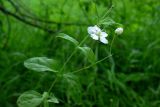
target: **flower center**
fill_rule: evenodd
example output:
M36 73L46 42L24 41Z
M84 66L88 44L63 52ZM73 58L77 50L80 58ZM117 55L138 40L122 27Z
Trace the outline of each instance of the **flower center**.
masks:
M97 32L96 35L100 37L101 36L101 32Z

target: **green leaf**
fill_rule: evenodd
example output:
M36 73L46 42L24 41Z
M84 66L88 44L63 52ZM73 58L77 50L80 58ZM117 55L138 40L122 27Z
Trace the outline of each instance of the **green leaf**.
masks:
M59 103L58 99L53 95L55 94L50 94L48 101L49 102L55 103Z
M18 107L36 107L41 104L41 103L43 99L42 100L42 95L39 93L35 91L32 90L30 91L25 92L21 95L20 95L17 101Z
M40 72L47 71L57 72L59 71L55 70L57 66L58 65L56 61L52 59L48 59L47 57L33 57L35 58L31 58L27 60L24 62L24 66L29 69L32 70Z
M61 33L56 37L62 38L71 42L77 46L79 43L79 42L72 37L68 36L67 34Z
M55 97L53 93L48 94L50 93L46 92L44 92L42 96L44 102L45 101L55 103L59 103L58 99Z
M143 73L139 73L127 74L127 75L123 73L120 73L119 76L122 80L122 81L126 82L131 81L138 82L142 80L147 80L149 78L148 74Z
M116 24L116 22L112 19L108 17L100 21L100 24L107 26L108 26Z
M66 85L74 87L77 83L76 84L77 78L73 73L66 73L64 74L63 75L63 80Z
M93 63L97 60L96 59L95 55L91 48L87 47L78 47L78 49L82 51L82 52L87 58L89 62Z

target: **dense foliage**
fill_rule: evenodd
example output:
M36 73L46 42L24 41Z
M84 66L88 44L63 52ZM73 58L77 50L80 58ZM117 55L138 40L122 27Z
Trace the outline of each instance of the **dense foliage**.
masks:
M0 0L0 93L0 106L5 107L16 107L17 103L21 107L34 107L38 106L51 107L159 107L160 105L160 51L160 33L159 29L160 25L160 4L159 0ZM108 38L109 44L104 44L89 37L87 31L87 27L96 25L96 24L100 23L100 27L108 33ZM110 53L111 41L113 41L114 35L114 31L118 25L123 26L125 32L121 35L116 35L112 47L112 54ZM32 105L26 105L28 99ZM106 14L105 19L103 16ZM87 39L83 41L85 37ZM26 106L23 105L25 102Z

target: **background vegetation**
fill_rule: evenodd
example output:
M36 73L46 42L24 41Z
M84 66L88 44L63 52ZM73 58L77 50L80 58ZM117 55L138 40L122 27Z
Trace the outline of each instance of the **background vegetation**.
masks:
M160 57L160 33L159 29L160 25L160 4L159 0L0 0L0 106L5 107L15 107L17 106L16 102L18 97L24 92L30 90L35 90L41 93L48 90L55 78L54 74L49 72L39 73L35 72L24 67L24 61L32 57L45 57L52 58L59 61L60 65L61 66L74 50L74 46L69 42L62 39L56 38L59 32L67 34L81 42L83 38L87 36L87 27L90 26L95 25L100 18L110 9L111 11L108 16L117 22L123 24L124 30L123 35L116 37L116 38L113 44L112 51L113 55L107 59L87 69L81 71L74 74L68 75L57 82L52 90L59 101L59 104L50 104L51 107L112 107L159 107L160 105ZM65 68L65 73L71 73L71 72L82 68L90 64L80 52L76 52L71 59ZM89 38L84 44L92 48L98 60L108 56L108 50L111 44L105 45ZM109 42L113 37L114 26L109 26L105 29L109 34Z

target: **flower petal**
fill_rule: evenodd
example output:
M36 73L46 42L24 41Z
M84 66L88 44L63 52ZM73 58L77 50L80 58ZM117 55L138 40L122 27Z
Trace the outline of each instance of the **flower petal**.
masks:
M88 26L88 30L87 28L89 34L98 34L96 33L101 32L101 30L96 24L95 26L91 27L93 26L89 27Z
M94 40L98 40L100 38L95 34L91 34L91 36Z
M108 40L104 37L100 37L100 41L105 44L108 44Z
M87 29L89 34L94 34L95 32L94 27L88 27L88 29Z
M101 29L96 25L95 24L94 29L96 33L101 32Z
M101 32L101 37L107 37L109 35L105 32Z

